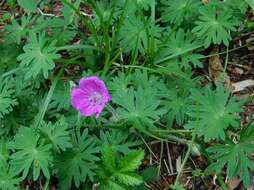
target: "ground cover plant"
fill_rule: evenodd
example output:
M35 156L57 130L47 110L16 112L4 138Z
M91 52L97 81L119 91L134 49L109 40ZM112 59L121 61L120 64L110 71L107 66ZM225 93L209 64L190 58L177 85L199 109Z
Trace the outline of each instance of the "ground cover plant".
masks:
M200 189L244 189L253 187L253 176L254 128L252 119L246 119L246 106L254 101L251 96L240 98L234 94L235 90L231 85L234 81L230 63L231 53L244 49L251 53L251 40L245 40L253 29L253 15L254 1L248 0L114 0L4 0L0 2L0 190L37 189L52 189L69 190L74 189L93 190Z

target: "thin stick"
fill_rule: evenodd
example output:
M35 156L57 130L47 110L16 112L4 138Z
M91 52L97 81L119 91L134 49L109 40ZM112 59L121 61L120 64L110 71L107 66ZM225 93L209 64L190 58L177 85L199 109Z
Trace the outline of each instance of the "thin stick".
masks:
M157 157L152 150L146 142L144 138L140 135L140 137L146 146L149 151L154 157L157 161L158 159Z
M163 159L163 161L167 170L169 175L171 174L171 172L167 164L165 159Z
M174 186L178 185L180 177L187 161L189 156L190 156L191 151L195 141L196 136L197 135L193 134L191 142L189 145L183 161L181 165L180 169L177 175Z
M167 153L169 165L171 172L172 174L174 172L173 167L172 161L169 149L168 143L166 143Z
M161 140L161 145L160 158L158 170L158 172L157 176L159 177L161 169L161 166L162 162L161 164L163 154L164 146L163 140L162 142Z

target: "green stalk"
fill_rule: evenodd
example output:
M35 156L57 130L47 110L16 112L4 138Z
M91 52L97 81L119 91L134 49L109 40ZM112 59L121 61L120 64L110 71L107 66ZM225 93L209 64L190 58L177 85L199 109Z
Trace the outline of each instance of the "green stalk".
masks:
M155 62L154 64L156 64L156 65L164 62L177 57L181 55L197 49L203 46L201 45L196 45L198 46L194 47L184 50L183 52L177 53L174 54L161 59Z
M116 45L116 44L120 30L120 29L123 24L123 22L126 16L129 0L126 0L124 5L123 12L116 27L116 32L112 41L113 41L111 47L109 46L108 49L111 48L112 50L115 49ZM111 60L110 52L106 52L105 62L103 70L103 75L104 77L110 68L113 62L119 57L122 52L121 48L116 55L111 61L110 58ZM111 21L112 20L114 11L116 7L118 1L115 1L113 10L112 10L109 21ZM107 29L109 26L110 22L107 23ZM110 45L110 41L107 43Z
M77 14L85 26L87 26L90 31L91 32L92 32L94 39L95 37L96 44L98 47L99 43L100 45L96 29L95 27L91 22L84 18L84 17L76 7L71 3L67 0L62 0L62 2L70 7L75 13L76 14Z
M118 38L121 27L123 24L125 18L126 18L128 3L129 5L129 0L126 0L124 5L122 14L121 15L118 23L116 27L115 28L116 31L115 36L114 38L112 47L114 48L116 47L116 43Z
M138 53L138 44L139 36L137 39L136 46L134 52L132 52L131 56L132 54L132 56L131 60L130 65L134 66L135 64L136 59L137 61ZM129 71L130 72L132 72L133 68L132 66Z
M2 74L1 78L4 78L8 76L13 74L22 69L22 67L18 67L16 68L11 70L6 72L7 73Z
M228 60L229 56L228 51L228 45L227 47L227 51L225 63L222 75L222 82L223 84L225 80L226 72L228 64Z
M62 74L64 70L64 66L59 72L53 81L49 91L46 97L43 105L39 111L39 112L35 120L34 124L34 128L37 129L41 123L43 119L48 108L48 106L50 102L54 92L56 86L58 82L60 77Z
M152 24L155 28L156 21L155 20L155 11L156 7L155 0L152 1L151 12L151 18ZM151 34L151 44L150 51L152 59L153 59L155 50L155 40L154 35Z
M57 48L57 51L68 50L83 49L94 50L102 52L100 51L102 51L101 48L96 47L89 45L84 45L80 44L78 45L70 45L62 46Z
M227 50L223 52L212 54L202 57L202 59L208 58L219 55L223 55L228 53L233 52L237 50L241 49L248 46L249 45L251 44L248 43L246 44L241 46L228 50Z
M50 184L50 179L46 178L45 186L44 186L43 190L48 190L49 182Z
M95 2L92 0L88 0L88 1L92 6L92 7L95 11L99 18L103 31L103 37L105 44L105 59L103 72L103 76L105 76L110 67L110 54L111 47L110 42L109 29L109 25L105 23L102 12L100 10L97 6ZM110 14L113 15L113 13Z

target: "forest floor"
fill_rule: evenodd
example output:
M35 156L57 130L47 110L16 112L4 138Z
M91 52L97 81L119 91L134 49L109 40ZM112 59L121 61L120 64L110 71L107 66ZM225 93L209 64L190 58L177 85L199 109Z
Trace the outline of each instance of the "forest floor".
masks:
M254 121L254 32L250 32L246 33L242 33L237 36L235 36L230 45L228 50L222 47L218 46L203 53L208 57L202 60L205 67L198 69L194 72L198 76L203 76L206 80L202 81L205 83L211 82L215 85L220 74L223 70L223 65L227 64L227 75L224 83L226 87L232 87L232 92L239 100L245 98L252 99L244 107L244 111L241 116L243 125ZM180 144L156 141L146 142L147 150L148 150L143 163L144 166L159 166L159 180L146 184L151 190L166 190L174 181L177 174L178 167L181 165L181 159L184 155L186 151L186 146ZM216 183L216 174L212 177L203 177L201 171L207 167L207 159L199 154L194 152L187 163L180 180L182 184L185 184L188 189L199 190L204 190L221 189ZM2 18L4 12L8 12L13 13L17 16L23 13L21 9L14 10L9 8L4 1L0 1L0 30L3 29L4 25L11 20L6 19L3 23ZM53 7L46 7L42 10L44 14L49 14L58 15L61 8L57 1L52 1ZM240 180L236 178L232 179L234 180L226 181L229 190L244 190ZM254 189L254 174L253 176L253 186L249 188L249 190ZM53 181L51 189L55 189ZM246 15L252 19L252 14ZM90 10L84 10L89 14Z

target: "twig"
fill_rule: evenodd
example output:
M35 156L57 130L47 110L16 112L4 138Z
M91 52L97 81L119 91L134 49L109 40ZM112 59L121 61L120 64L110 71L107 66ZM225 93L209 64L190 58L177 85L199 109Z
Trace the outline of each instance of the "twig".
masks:
M171 157L169 149L168 143L166 143L167 153L169 165L171 173L175 172L174 171Z
M195 141L195 139L196 137L195 132L192 137L191 143L189 144L186 154L182 163L179 171L176 178L174 186L177 186L178 185L181 174L184 168L190 154Z
M163 161L168 172L168 174L171 174L172 173L169 168L167 164L165 159L163 159Z
M161 169L161 165L162 163L161 164L163 154L164 146L163 140L162 142L161 140L161 145L160 158L158 170L158 175L157 173L158 177L159 177Z
M58 17L56 15L48 13L44 13L40 8L37 8L38 12L42 15L45 16L54 17Z
M157 157L152 150L146 142L144 138L140 135L141 140L143 141L149 151L154 157L157 161L158 159Z

